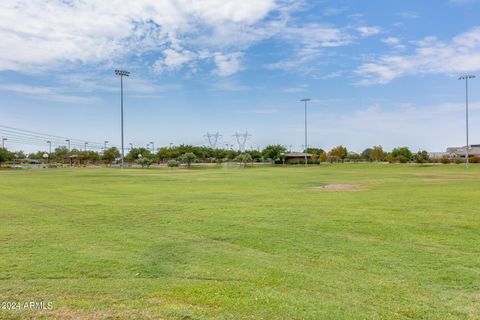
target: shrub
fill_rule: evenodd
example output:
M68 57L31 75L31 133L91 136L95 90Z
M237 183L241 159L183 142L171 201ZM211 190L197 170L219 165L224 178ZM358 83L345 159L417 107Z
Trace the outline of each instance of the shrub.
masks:
M179 162L176 160L172 160L174 159L170 160L167 162L167 166L170 167L177 167L179 166Z
M440 160L441 163L443 164L447 164L451 163L450 157L449 159L447 156L443 156Z
M293 160L289 163L292 165L296 165L299 163L297 161Z
M472 163L480 163L480 157L478 156L472 156L474 157L469 157L469 162Z
M149 167L152 163L153 161L151 159L144 157L140 157L140 158L136 160L136 163L142 166L142 168L147 167Z
M246 167L248 162L252 162L253 160L250 154L248 153L241 153L243 154L239 154L234 160L235 162L239 162L242 165Z

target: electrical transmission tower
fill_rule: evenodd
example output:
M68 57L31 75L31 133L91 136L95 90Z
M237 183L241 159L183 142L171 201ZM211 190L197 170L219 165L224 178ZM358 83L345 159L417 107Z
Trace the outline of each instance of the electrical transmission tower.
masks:
M210 134L212 133L207 132L205 136L208 140L210 147L215 149L218 141L221 136L218 131L214 134Z
M232 136L235 137L238 145L238 151L239 149L242 153L245 149L245 145L248 139L251 135L250 135L247 130L245 133L240 134L236 132L234 132L236 133Z

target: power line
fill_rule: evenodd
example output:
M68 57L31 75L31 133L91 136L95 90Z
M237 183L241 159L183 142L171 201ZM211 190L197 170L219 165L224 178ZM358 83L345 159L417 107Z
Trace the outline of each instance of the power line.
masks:
M9 141L13 143L29 145L40 146L47 146L47 141L50 141L50 143L58 146L67 144L72 148L81 149L85 144L86 140L71 138L63 136L49 134L2 125L0 125L0 137L5 138ZM91 141L87 141L90 149L96 149L100 150L104 147L104 143Z

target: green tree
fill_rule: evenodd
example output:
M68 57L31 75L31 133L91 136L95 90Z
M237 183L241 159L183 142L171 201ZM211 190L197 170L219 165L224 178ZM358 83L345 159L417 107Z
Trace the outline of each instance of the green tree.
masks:
M408 147L397 147L399 148L394 148L391 153L392 157L398 162L404 163L412 160L413 159L413 155L411 151L410 151Z
M180 156L180 161L187 164L187 167L190 167L191 165L196 159L197 158L195 154L191 152L187 152L187 153L182 154L181 158Z
M126 160L131 162L136 161L139 157L140 154L141 156L142 157L152 159L152 155L151 151L145 148L141 147L139 148L132 148L126 156L125 158Z
M367 161L371 161L370 154L371 156L372 148L368 148L364 150L361 154L362 158Z
M362 159L361 155L355 152L350 152L350 150L347 154L347 155L346 159L350 161L356 162Z
M68 158L69 152L68 148L65 146L57 146L54 151L51 155L51 159L56 161L58 162L62 162L66 160Z
M273 163L282 161L285 157L286 149L284 146L280 145L268 145L263 149L262 153L265 157L266 158L271 160L273 165Z
M234 161L240 163L241 165L246 167L248 163L253 161L253 160L252 156L248 153L240 153L234 160Z
M2 163L9 161L12 161L14 158L14 153L13 153L9 151L5 148L0 148L0 165L1 167Z
M347 157L348 153L347 149L341 145L330 150L329 154L331 161L332 162L336 161L336 162L340 161L344 162L342 161Z
M26 159L27 157L27 155L21 150L14 152L14 157L17 159Z
M106 163L112 163L116 158L120 157L120 153L118 149L116 147L112 147L107 149L103 152L102 159Z
M379 162L384 160L385 158L385 152L384 152L382 147L380 146L374 146L371 150L370 154L369 155L369 160L372 161Z
M430 157L427 151L423 150L421 151L419 151L413 156L416 163L422 164L426 163L430 161Z
M140 165L141 165L142 168L147 167L148 167L152 164L153 160L149 158L141 156L135 162Z
M45 151L38 151L34 153L30 153L28 156L29 159L40 160L44 159L43 158L43 154L48 153Z

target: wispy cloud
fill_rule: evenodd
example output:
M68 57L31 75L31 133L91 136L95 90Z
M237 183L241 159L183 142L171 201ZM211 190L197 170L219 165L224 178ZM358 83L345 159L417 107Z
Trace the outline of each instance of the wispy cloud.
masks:
M416 47L414 54L406 55L385 55L377 57L372 61L363 64L356 70L356 74L361 77L359 84L384 84L389 82L396 78L407 75L428 74L456 74L466 72L471 72L480 70L480 27L475 27L469 31L458 35L448 42L442 41L434 37L427 37L414 43Z
M361 26L356 29L363 37L367 37L371 36L376 35L382 32L382 29L378 26Z
M9 92L28 96L32 98L61 102L72 103L89 103L98 100L98 98L78 96L76 95L71 95L57 92L55 88L49 87L37 86L33 86L21 84L0 84L0 91Z

